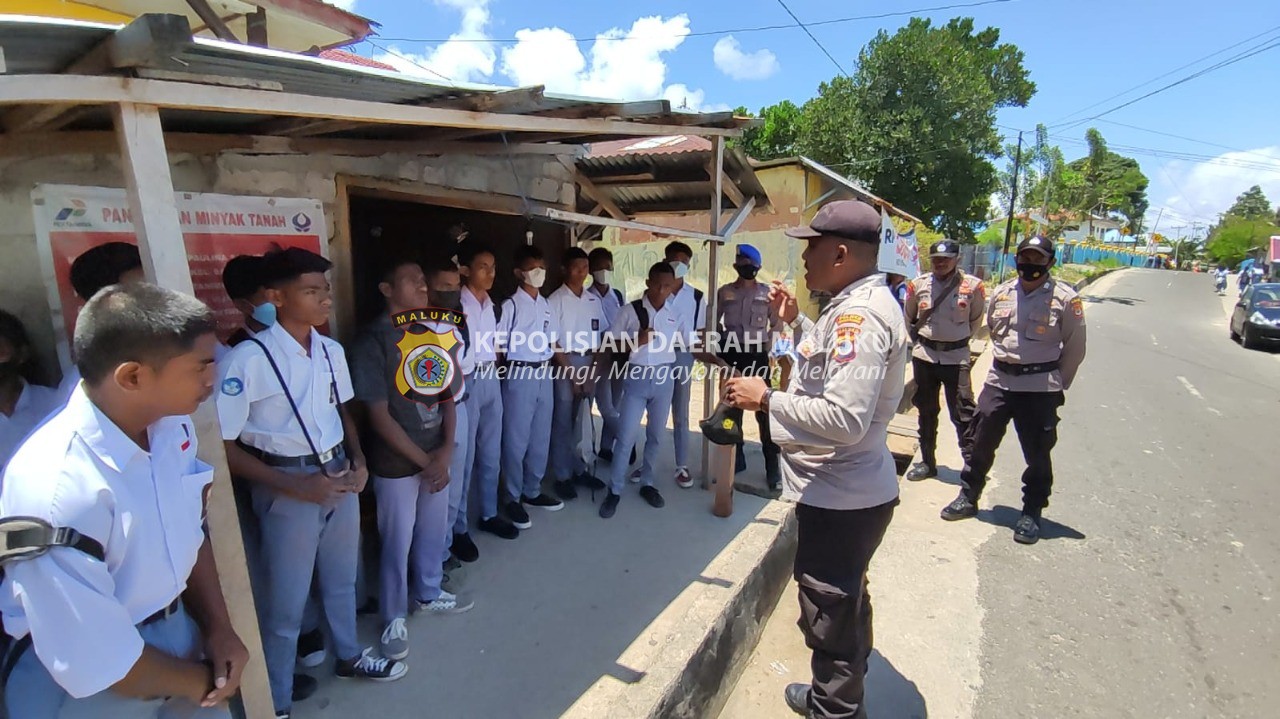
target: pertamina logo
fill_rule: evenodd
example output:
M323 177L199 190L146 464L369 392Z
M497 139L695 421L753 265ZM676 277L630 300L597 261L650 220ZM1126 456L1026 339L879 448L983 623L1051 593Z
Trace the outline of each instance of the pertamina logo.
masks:
M454 398L462 381L457 366L457 354L461 350L458 329L463 319L458 313L443 309L427 308L393 315L392 321L395 327L404 331L397 345L401 358L396 375L396 387L401 396L430 406Z
M64 222L74 218L79 218L84 217L87 213L87 206L83 201L76 199L71 199L69 207L61 208L54 219L59 222Z

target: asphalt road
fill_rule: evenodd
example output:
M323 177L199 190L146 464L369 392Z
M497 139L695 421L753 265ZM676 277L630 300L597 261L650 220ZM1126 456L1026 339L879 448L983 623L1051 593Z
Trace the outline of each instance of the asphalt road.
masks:
M973 717L1266 717L1280 715L1280 624L1276 574L1280 564L1280 475L1275 468L1280 445L1280 353L1245 350L1229 340L1223 301L1213 293L1210 275L1130 269L1103 283L1106 288L1086 298L1088 357L1062 411L1053 498L1045 514L1044 539L1034 547L1017 546L1003 525L977 547L978 600L981 607L980 679ZM993 471L997 484L983 497L981 522L1011 526L1018 516L1022 459L1011 428Z

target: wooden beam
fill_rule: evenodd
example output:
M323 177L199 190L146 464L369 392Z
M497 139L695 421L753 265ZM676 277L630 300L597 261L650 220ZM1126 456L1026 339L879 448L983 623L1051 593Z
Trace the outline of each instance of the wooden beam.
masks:
M269 47L267 15L266 9L262 7L258 7L256 11L246 16L246 39L249 45L265 48Z
M149 79L254 89L279 92L284 90L282 83L270 80L259 80L221 75L214 75L162 69L140 67L133 70L138 77Z
M505 155L509 150L499 143L424 143L415 141L312 138L291 138L255 135L228 135L189 133L167 133L166 138L167 149L173 153L182 152L200 155L216 154L225 151L267 155L326 154L350 156L378 156L391 153L431 156L452 154L471 155ZM0 157L31 157L79 154L117 154L118 146L114 133L107 131L65 131L16 134L0 134ZM537 145L515 144L509 147L510 154L574 157L582 148L571 145Z
M732 512L732 484L734 476L735 446L712 445L704 436L702 440L702 489L710 489L714 478L716 488L713 509L717 516L726 517ZM709 212L710 234L719 237L724 178L723 168L725 147L723 140L717 138L712 140L712 152L708 167L708 175L713 184L710 200ZM718 269L718 250L723 239L711 243L709 257L706 325L703 329L710 333L717 325ZM713 382L704 382L703 407L709 417L718 404L717 388Z
M639 182L652 182L656 179L653 172L643 172L643 173L624 175L614 175L591 178L596 185L602 187L618 185L627 185Z
M629 219L628 215L621 210L605 191L597 187L589 180L579 173L574 172L574 180L584 195L598 203L615 219L624 220Z
M631 220L620 220L608 217L601 217L551 208L543 208L535 213L554 220L579 223L597 226L636 230L662 236L670 236L681 237L718 244L723 242L724 238L700 232L639 222Z
M746 201L725 223L721 225L722 229L717 234L721 235L727 239L731 238L737 231L754 209L756 201L754 197L749 197Z
M187 5L195 12L208 29L212 31L217 38L224 41L239 44L240 40L230 29L220 16L211 8L206 0L186 0Z
M723 169L723 164L719 170L720 176L720 185L724 195L729 197L735 207L743 207L746 198L742 192ZM716 161L714 157L709 161L707 170L708 172L708 177L714 177L715 170L712 166Z
M547 132L556 135L610 135L620 137L642 137L681 134L734 137L742 133L734 128L685 127L601 119L560 119L430 108L357 100L236 88L222 88L199 85L130 78L29 74L0 76L0 105L57 104L111 104L129 102L167 108L216 112L339 119L378 124L486 129L496 132Z
M527 210L524 198L508 195L427 185L416 182L400 182L361 177L347 177L345 181L349 195L388 199L510 215L523 215L530 211L536 213L553 206L529 199Z
M163 133L157 107L122 104L114 106L114 123L119 142L128 200L147 279L158 285L193 295L193 284L180 225ZM212 465L216 473L207 508L209 532L222 589L235 630L249 651L249 663L243 674L241 695L248 718L257 719L274 715L236 506L214 400L204 402L194 416L202 459Z

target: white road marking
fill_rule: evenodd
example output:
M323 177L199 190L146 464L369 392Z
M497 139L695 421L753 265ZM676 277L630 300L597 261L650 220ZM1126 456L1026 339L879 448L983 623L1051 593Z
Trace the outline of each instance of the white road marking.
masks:
M1212 407L1208 407L1208 410L1218 416L1223 416L1223 413L1216 409Z
M1177 378L1190 393L1197 398L1203 400L1206 398L1183 376L1177 376Z
M1154 334L1153 334L1151 335L1150 336L1151 340L1154 346L1159 346L1159 344Z

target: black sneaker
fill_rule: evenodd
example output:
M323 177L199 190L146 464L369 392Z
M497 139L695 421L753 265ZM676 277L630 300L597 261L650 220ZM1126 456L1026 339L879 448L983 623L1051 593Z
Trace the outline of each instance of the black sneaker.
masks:
M450 549L454 557L463 562L469 563L477 561L479 557L479 553L478 548L470 537L468 532L460 534L454 533Z
M510 522L499 516L486 519L481 519L478 525L479 529L503 539L512 540L517 539L520 533L518 529Z
M611 518L615 513L621 496L610 491L602 503L599 510L599 516L606 519Z
M975 517L977 513L977 507L967 496L963 490L962 490L955 500L941 510L940 515L942 519L952 521Z
M521 499L522 504L552 512L559 511L564 508L564 503L545 493L541 493L537 496L532 498L524 497Z
M603 489L607 486L604 481L587 472L582 472L577 474L573 478L573 482L577 485L593 491Z
M529 516L522 505L521 501L509 501L506 506L506 515L512 525L521 530L526 530L531 528L532 524Z
M905 478L910 481L919 481L928 478L932 478L937 476L937 470L935 465L924 462L917 462L905 473Z
M1015 525L1014 532L1014 538L1017 543L1030 545L1037 542L1039 538L1040 529L1038 520L1030 515L1023 514Z
M293 679L292 696L292 701L295 703L303 701L314 695L318 688L318 681L314 678L305 674L295 674Z
M576 499L578 495L574 486L574 482L571 480L559 480L554 483L554 488L556 496L563 500L568 501Z
M641 488L639 494L652 508L661 508L665 506L665 502L659 491L654 486L646 486Z
M806 717L810 715L810 699L812 688L810 684L792 683L787 686L784 691L786 705L796 713Z
M335 669L335 674L340 678L358 678L381 682L395 681L403 677L407 672L407 665L399 661L373 656L371 648L366 648L360 656L354 659L339 661Z
M321 665L326 659L326 653L324 636L321 630L318 629L300 634L297 643L297 652L298 660L304 667L315 668Z

